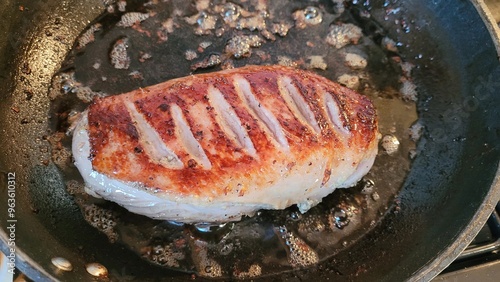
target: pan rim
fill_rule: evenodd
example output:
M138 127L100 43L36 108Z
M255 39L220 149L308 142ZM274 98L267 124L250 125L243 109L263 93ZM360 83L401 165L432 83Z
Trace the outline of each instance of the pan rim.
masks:
M22 273L29 277L31 279L36 279L36 281L60 281L49 273L38 263L32 259L23 251L16 246L15 249L15 256L16 259L15 263L15 267L22 271ZM6 232L2 229L0 229L0 249L3 254L8 253L9 248L7 243L8 241L8 236Z
M496 49L497 53L497 59L500 59L500 26L496 22L490 10L487 6L484 0L470 0L470 1L476 9L481 17L493 40L493 43Z
M429 281L437 276L459 256L472 241L482 228L500 200L500 165L498 165L496 174L490 189L488 193L474 215L468 223L466 227L452 243L447 247L432 261L428 263L410 277L409 281Z

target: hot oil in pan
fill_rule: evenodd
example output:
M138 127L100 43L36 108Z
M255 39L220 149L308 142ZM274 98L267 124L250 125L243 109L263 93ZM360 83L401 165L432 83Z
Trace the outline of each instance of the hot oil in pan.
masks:
M392 210L397 212L397 194L409 169L421 127L416 121L416 92L410 76L412 65L402 62L397 55L397 43L385 37L381 45L375 43L350 21L342 1L309 1L202 1L120 1L108 4L106 12L86 29L77 40L62 69L54 78L51 91L54 135L49 138L53 151L53 160L65 174L68 192L73 195L89 224L104 232L111 241L126 245L145 259L155 264L208 277L231 277L246 278L274 274L312 265L347 248L370 230L396 202L396 207ZM118 94L186 75L248 65L282 64L311 70L369 96L375 104L379 115L380 131L384 137L374 167L356 187L337 190L304 215L294 206L282 211L260 211L257 216L217 226L207 224L183 225L172 222L154 220L130 213L115 204L85 195L82 180L70 159L71 137L64 134L77 114L85 108L93 98Z

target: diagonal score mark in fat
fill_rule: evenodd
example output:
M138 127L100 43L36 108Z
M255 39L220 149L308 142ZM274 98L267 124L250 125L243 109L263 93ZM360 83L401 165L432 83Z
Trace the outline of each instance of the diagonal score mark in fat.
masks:
M181 141L183 146L185 149L197 163L201 165L204 169L209 170L213 167L205 152L199 143L195 138L190 127L185 118L180 107L176 104L171 104L170 106L172 118L173 118L176 130L177 138Z
M332 94L328 92L324 91L323 94L323 98L324 108L325 108L327 112L327 116L336 129L345 137L349 136L350 135L350 131L344 126L344 122L341 119L342 114L341 109L338 104L332 96Z
M241 76L235 76L233 81L236 91L238 95L245 105L249 110L253 117L260 121L265 127L267 127L265 131L267 135L270 135L271 139L277 142L280 148L285 151L289 151L289 145L287 139L284 134L283 129L276 117L258 101L251 89L249 82Z
M318 135L321 131L313 113L306 101L293 84L290 77L284 76L280 76L277 81L278 85L278 89L280 94L284 100L290 110L300 123L307 125L310 128Z
M183 164L175 153L167 147L156 130L150 125L141 113L140 114L133 102L126 101L124 103L130 115L139 135L139 142L143 148L144 152L146 153L152 162L171 169L180 169L185 168Z
M255 147L242 124L236 113L230 104L226 100L221 92L216 88L215 89L211 84L208 89L207 97L208 96L210 105L213 107L216 113L216 120L220 127L226 135L230 139L238 146L244 149L250 156L255 157L257 156Z

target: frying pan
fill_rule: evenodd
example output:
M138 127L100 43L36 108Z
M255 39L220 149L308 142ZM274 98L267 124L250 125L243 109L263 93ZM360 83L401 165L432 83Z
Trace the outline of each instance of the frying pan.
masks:
M470 242L482 226L500 198L500 185L498 168L500 152L500 66L494 41L498 41L498 34L488 32L494 24L482 21L489 18L480 2L442 0L422 1L410 0L395 4L401 16L411 21L413 31L408 33L399 31L392 22L385 21L384 1L370 1L371 18L353 12L353 17L365 26L364 33L377 40L386 35L401 41L400 56L417 66L413 75L419 91L418 112L426 129L417 147L418 154L393 205L380 223L351 246L314 267L274 276L274 280L326 279L372 281L429 280L446 267ZM190 280L193 276L152 265L122 245L110 243L105 236L87 224L72 197L65 191L63 174L50 160L50 147L44 138L49 132L50 103L47 94L52 78L72 46L74 40L86 25L102 13L104 7L100 1L67 0L13 1L7 0L2 3L0 33L0 106L1 150L0 169L2 173L0 221L3 253L10 254L8 240L12 230L7 228L15 218L15 244L16 266L29 277L37 281L50 280L87 281L95 278L85 271L85 264L97 262L107 267L109 273L103 280ZM6 206L9 179L15 179L15 216L10 218ZM60 271L50 263L53 257L64 257L71 261L73 271Z

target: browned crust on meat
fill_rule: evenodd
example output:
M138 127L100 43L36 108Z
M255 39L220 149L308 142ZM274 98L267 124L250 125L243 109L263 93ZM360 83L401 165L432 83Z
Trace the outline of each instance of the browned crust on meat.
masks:
M331 152L345 149L339 134L329 121L320 103L320 94L323 88L331 93L340 108L345 127L350 129L351 134L347 145L360 151L366 150L377 137L377 124L376 111L369 99L314 73L280 66L250 66L243 68L213 73L184 77L116 96L97 99L90 105L88 113L92 165L94 170L117 179L140 182L148 187L182 194L199 195L227 193L228 187L221 187L217 185L220 179L240 175L250 176L262 169L263 165L292 159L299 161L315 150L327 150ZM181 108L195 138L200 143L212 165L210 170L204 169L191 158L188 153L180 151L175 152L184 165L184 169L170 169L151 161L139 143L138 133L125 106L123 101L132 101L140 112L166 143L174 137L175 127L170 110L170 105L176 104ZM276 117L283 129L290 147L290 153L284 153L271 142L259 123L245 108L240 106L242 102L236 93L232 80L235 74L245 78L250 84L256 98L260 100L272 95L274 106L281 109ZM215 120L215 112L207 99L207 91L209 84L219 89L227 102L231 105L246 129L255 147L258 157L247 154L225 134ZM316 134L292 115L278 91L277 78L281 74L289 77L308 103L321 130L321 134ZM202 103L214 125L211 132L205 132L197 118L190 111L191 107ZM164 187L163 182L157 178L161 176L170 180L170 187ZM325 171L325 178L330 176ZM211 155L211 150L217 153ZM213 136L210 141L208 135Z

